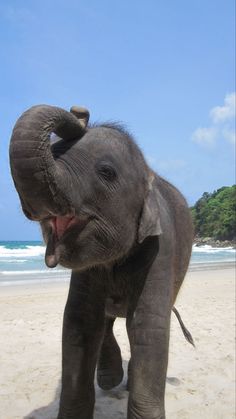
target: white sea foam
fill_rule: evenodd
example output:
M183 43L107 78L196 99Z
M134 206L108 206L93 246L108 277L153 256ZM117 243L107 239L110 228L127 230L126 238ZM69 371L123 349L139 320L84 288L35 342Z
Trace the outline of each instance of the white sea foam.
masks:
M0 258L1 262L13 262L20 263L27 262L29 259L21 259L24 258L39 257L44 256L45 252L45 246L30 246L30 245L23 248L15 248L11 249L4 246L0 246ZM236 251L234 248L230 247L219 248L213 247L209 245L203 245L201 246L193 245L193 252L200 253L200 252L209 253L228 252L235 253Z
M41 284L55 283L68 282L69 282L70 276L63 276L51 279L53 278L48 279L47 277L32 279L30 281L28 280L19 280L1 281L0 283L0 287L22 285Z
M43 246L30 246L30 245L23 248L15 248L11 249L4 246L0 246L0 258L4 257L4 258L8 257L15 258L19 259L20 258L43 256L45 253L45 247Z
M233 254L236 253L236 249L235 249L232 247L222 247L224 248L213 247L209 245L205 245L201 246L193 245L193 252L198 253L209 253L214 254L212 253L228 252Z
M2 259L0 254L0 259L1 263L15 263L13 264L18 263L24 263L29 261L26 259Z
M61 273L67 274L68 271L61 269L51 270L43 269L41 270L30 270L12 271L1 271L0 274L3 275L13 276L18 275L26 275L43 274L47 274L51 275Z
M44 262L45 246L41 245L32 245L30 243L20 247L10 248L1 243L0 248L0 287L13 284L23 284L49 282L62 281L67 280L70 276L70 271L59 266L53 270L46 267ZM190 270L201 269L205 269L216 264L220 266L229 263L235 263L236 251L233 247L219 248L213 247L206 244L202 246L193 245L193 250L190 265Z

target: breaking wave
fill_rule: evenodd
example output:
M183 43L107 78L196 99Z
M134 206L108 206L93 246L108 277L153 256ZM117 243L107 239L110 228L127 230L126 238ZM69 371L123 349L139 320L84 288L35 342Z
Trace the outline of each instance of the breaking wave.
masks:
M22 247L20 248L10 248L6 246L1 245L0 248L0 260L7 258L5 257L12 258L22 260L21 258L28 258L33 257L44 256L45 252L45 247L36 245L36 246L31 245Z

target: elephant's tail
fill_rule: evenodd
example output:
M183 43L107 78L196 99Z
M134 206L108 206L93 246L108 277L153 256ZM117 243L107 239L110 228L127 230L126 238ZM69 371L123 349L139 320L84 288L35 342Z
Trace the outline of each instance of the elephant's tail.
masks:
M172 309L172 310L175 314L178 320L181 327L183 333L187 341L195 347L195 344L193 338L191 334L185 326L178 311L174 306Z

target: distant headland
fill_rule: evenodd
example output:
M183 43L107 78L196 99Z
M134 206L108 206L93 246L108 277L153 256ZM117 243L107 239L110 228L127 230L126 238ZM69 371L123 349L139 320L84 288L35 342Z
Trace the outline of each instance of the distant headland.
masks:
M208 245L215 247L232 247L236 248L236 185L229 187L222 187L212 193L204 192L202 196L191 209L195 230L195 238L194 242L197 246Z

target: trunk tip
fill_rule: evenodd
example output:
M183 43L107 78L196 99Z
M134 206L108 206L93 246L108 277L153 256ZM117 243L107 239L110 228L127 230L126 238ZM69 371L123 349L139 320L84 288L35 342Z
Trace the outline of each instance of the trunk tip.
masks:
M72 106L70 110L70 111L79 121L81 125L84 129L86 128L89 120L90 115L89 111L85 108L84 107Z

